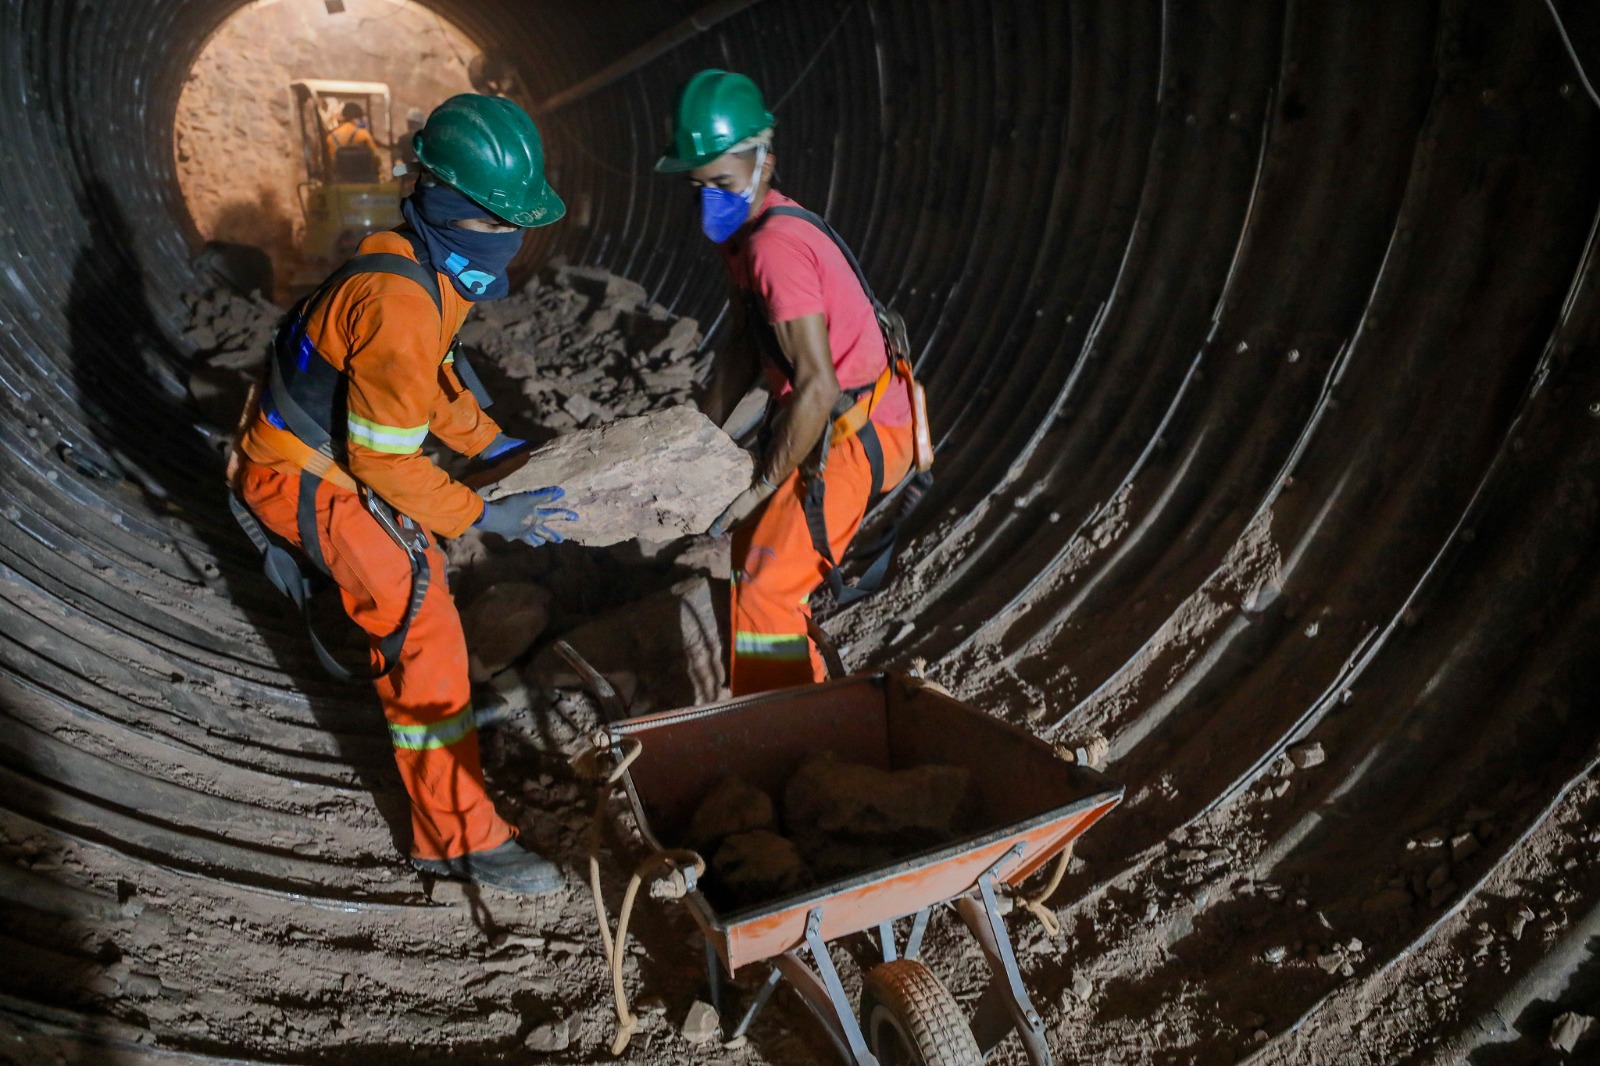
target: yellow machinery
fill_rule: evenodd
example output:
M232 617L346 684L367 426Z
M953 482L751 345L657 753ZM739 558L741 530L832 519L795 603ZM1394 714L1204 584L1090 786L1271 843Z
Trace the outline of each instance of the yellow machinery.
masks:
M391 176L395 160L389 87L385 83L324 80L297 80L290 84L307 175L297 190L306 228L302 242L303 276L296 276L296 284L315 284L331 269L350 257L366 234L400 224L400 186ZM356 145L330 151L327 134L337 126L344 106L353 102L361 106L378 153Z

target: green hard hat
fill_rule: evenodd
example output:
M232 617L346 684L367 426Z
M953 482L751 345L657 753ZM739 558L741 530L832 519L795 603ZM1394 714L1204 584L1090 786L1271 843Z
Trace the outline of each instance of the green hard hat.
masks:
M532 118L510 99L466 93L454 96L437 106L412 141L419 162L443 182L449 184L494 215L523 228L554 223L565 214L565 205L546 180L542 141Z
M655 165L657 172L683 172L706 165L741 142L775 125L775 118L766 110L760 89L745 75L707 68L693 76L680 93L674 124L672 142Z

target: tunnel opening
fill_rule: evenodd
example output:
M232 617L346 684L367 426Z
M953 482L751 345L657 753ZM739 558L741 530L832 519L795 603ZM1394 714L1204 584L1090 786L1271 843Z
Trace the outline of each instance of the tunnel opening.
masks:
M1529 1061L1556 1035L1587 1051L1582 1021L1551 1027L1567 976L1586 981L1596 901L1596 571L1600 306L1594 279L1600 124L1545 4L1049 3L627 4L599 13L559 2L438 2L438 14L516 61L516 93L547 133L554 183L584 210L529 239L529 261L607 270L717 341L725 318L721 268L675 188L649 175L673 90L705 65L748 71L777 98L787 186L854 241L876 286L910 320L943 448L939 475L890 593L829 622L853 667L926 659L935 678L1002 717L1111 765L1130 791L1116 831L1086 839L1054 900L1071 940L1026 935L1022 963L1059 1053L1096 1061L1392 1061L1432 1054ZM598 1055L609 1038L604 971L580 900L526 909L448 891L427 899L392 860L393 764L367 698L324 682L225 512L214 436L187 403L184 292L204 283L191 263L205 223L185 205L174 119L192 63L237 4L109 0L0 7L0 346L1 462L0 887L0 1019L16 1053L94 1061L157 1050L261 1058L502 1058L560 1046ZM671 921L645 932L649 1054L665 1063L722 1054L677 1032L699 988ZM581 866L586 812L577 784L552 757L515 783L517 815L529 837ZM750 1061L824 1061L830 1050L791 1013L755 1033ZM1595 13L1559 3L1578 58L1600 55ZM661 39L671 42L564 100L566 91ZM957 957L947 980L975 993L976 960Z
M264 294L281 302L312 285L352 253L359 236L399 224L398 202L408 189L391 171L410 159L408 140L426 113L449 96L472 90L470 65L483 62L476 44L443 16L412 0L352 0L334 10L320 0L271 0L240 7L207 39L191 67L176 106L173 140L179 184L195 231L205 241L258 248L269 255L279 287ZM353 127L341 129L346 106L361 109Z

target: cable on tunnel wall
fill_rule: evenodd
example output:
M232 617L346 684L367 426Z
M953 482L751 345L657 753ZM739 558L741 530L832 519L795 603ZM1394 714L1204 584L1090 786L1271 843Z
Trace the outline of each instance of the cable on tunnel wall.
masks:
M1248 809L1252 830L1230 845L1218 886L1305 876L1314 911L1364 930L1359 984L1411 964L1447 918L1474 906L1591 765L1600 736L1587 681L1600 647L1597 235L1600 118L1571 84L1571 59L1600 45L1600 22L1513 1L1315 5L1288 0L979 0L931 5L904 0L764 0L543 119L554 187L583 210L529 238L529 263L561 256L638 280L656 301L717 333L725 281L681 183L651 173L677 87L704 65L746 71L780 104L776 146L782 188L828 215L911 326L941 446L938 474L890 592L830 620L856 665L929 661L940 680L981 705L1065 742L1100 741L1131 795L1117 833L1085 839L1061 905L1095 907L1110 885L1154 884L1172 870L1170 834L1202 834L1219 811ZM237 909L305 907L310 940L365 959L406 957L382 923L444 921L392 867L388 834L363 797L394 790L365 698L321 682L224 508L216 441L184 405L178 293L193 283L191 230L175 182L171 117L189 64L235 2L13 0L0 6L0 446L0 825L6 841L68 841L101 884L159 883ZM597 13L567 4L440 0L428 6L518 61L530 102L571 86L688 13L639 2ZM1222 938L1182 977L1224 1013L1270 984L1294 1000L1293 1016L1265 1023L1273 1052L1291 1057L1340 1002L1316 973L1290 988L1257 964L1261 944L1224 937L1239 900L1205 911L1189 888L1151 897L1152 959L1189 936ZM0 977L6 1011L71 1009L137 1026L129 1001ZM1432 885L1411 884L1407 841L1432 824L1474 827L1474 847ZM1068 1005L1051 1022L1082 1056L1113 1051ZM0 893L13 909L65 875L21 867ZM518 1035L474 1014L457 1039L478 1050L513 1046ZM1311 742L1325 761L1281 791L1273 774ZM240 1014L273 994L242 976L219 993ZM1053 994L1071 986L1071 962L1046 960L1029 979ZM384 1035L322 1027L319 1039L371 1050ZM1364 907L1377 884L1405 896L1377 922ZM115 890L77 900L86 913L123 913ZM159 1041L216 1053L228 1050L172 1028ZM45 951L0 922L0 951ZM327 1006L280 1006L309 1027ZM1492 805L1494 833L1465 814ZM1126 979L1159 981L1173 961Z

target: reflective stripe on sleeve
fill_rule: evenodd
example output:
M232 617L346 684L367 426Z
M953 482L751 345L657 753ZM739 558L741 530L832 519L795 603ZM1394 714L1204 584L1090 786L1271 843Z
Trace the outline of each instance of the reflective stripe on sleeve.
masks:
M426 438L429 430L429 423L410 428L388 426L365 419L352 413L347 415L347 440L373 450L391 454L408 454L418 451Z
M415 750L433 750L457 743L475 733L475 721L472 708L470 704L460 711L429 725L407 725L390 723L389 728L393 745L396 749Z
M735 635L735 654L754 658L789 661L810 659L809 638L802 634L769 634L745 631L738 631Z

